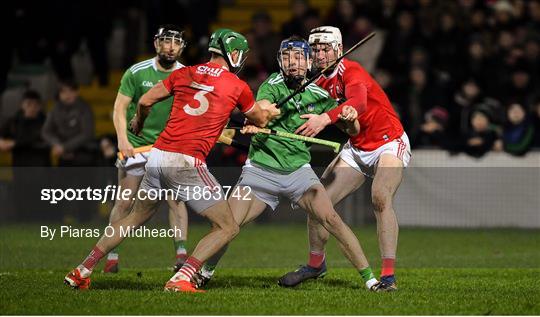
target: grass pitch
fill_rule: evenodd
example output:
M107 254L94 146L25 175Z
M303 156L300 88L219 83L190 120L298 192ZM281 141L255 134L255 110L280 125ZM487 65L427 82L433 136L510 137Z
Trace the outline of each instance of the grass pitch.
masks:
M283 289L276 285L277 278L306 260L307 240L304 225L254 225L246 227L231 245L206 294L172 294L162 292L163 284L172 274L168 269L173 263L173 244L169 238L133 238L126 240L120 249L121 272L115 275L106 275L99 272L103 264L93 273L91 290L86 292L74 291L62 284L63 276L84 258L98 239L92 238L56 238L51 241L40 238L40 228L36 225L2 225L0 229L0 311L4 314L114 314L187 315L204 314L237 315L258 314L310 314L353 315L406 314L467 314L486 315L517 314L540 315L540 235L538 230L513 230L507 229L485 230L427 229L403 228L400 233L397 272L399 291L395 293L370 293L363 288L360 277L339 252L334 240L329 244L327 254L329 273L326 278L305 283L294 289ZM362 227L355 230L374 269L379 272L380 264L375 227ZM190 231L190 249L208 228L204 226L191 226Z

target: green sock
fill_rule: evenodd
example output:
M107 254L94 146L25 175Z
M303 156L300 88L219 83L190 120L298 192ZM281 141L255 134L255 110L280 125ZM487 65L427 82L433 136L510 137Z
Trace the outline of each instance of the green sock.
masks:
M204 266L204 270L209 271L207 272L211 272L215 270L216 266L217 265L211 265L207 263L205 263Z
M370 267L367 267L367 268L360 270L359 271L360 274L364 282L366 282L370 280L375 278L375 277Z
M186 251L185 250L185 240L173 240L174 244L175 251L182 250Z

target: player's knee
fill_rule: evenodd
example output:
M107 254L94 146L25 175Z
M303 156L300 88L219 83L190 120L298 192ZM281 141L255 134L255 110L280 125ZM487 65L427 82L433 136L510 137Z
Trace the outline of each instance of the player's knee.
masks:
M228 240L232 240L233 238L237 236L240 230L240 226L235 222L233 221L229 223L223 228L227 236Z
M333 211L322 216L321 219L323 226L327 228L335 228L339 227L342 223L342 221L337 212Z
M133 201L125 199L127 200L116 200L115 203L114 208L116 212L121 214L125 216L125 215L129 214L132 204L132 202Z
M303 195L309 195L309 201L315 201L319 199L323 199L324 196L327 196L327 192L326 191L322 185L316 185L309 188L309 190Z
M391 208L392 206L392 201L390 195L384 192L380 191L373 191L372 196L372 203L376 212L382 212Z

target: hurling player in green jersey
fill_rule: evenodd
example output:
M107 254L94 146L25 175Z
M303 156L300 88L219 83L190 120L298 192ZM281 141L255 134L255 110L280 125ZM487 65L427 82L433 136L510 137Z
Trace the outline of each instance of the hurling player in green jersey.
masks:
M370 289L378 283L373 274L357 238L336 212L323 186L309 164L311 159L309 145L302 141L284 138L278 136L259 133L253 136L249 152L249 158L246 162L239 180L228 201L236 221L240 225L250 222L262 213L268 205L275 211L281 197L287 197L294 206L299 206L305 210L335 236L341 245L344 254L359 272L367 288ZM304 83L311 63L310 57L311 51L309 44L304 39L294 36L281 42L277 58L281 71L273 74L259 87L257 100L265 100L275 104L289 95L298 87ZM307 114L321 114L336 106L336 102L325 90L311 83L300 93L280 108L282 115L268 124L269 129L292 133L306 121L299 116ZM340 124L345 131L353 135L358 134L360 127L358 123L356 110L351 107L347 107L342 110ZM196 284L204 286L212 276L217 263L224 252L224 248L208 261L198 274L194 277ZM257 133L258 129L254 126L246 126L243 131L249 133ZM312 268L317 271L325 268Z
M123 190L129 189L131 193L127 200L117 199L111 211L109 222L113 223L123 218L129 214L133 200L145 172L145 166L148 153L134 153L134 148L153 144L165 126L171 109L173 98L169 98L160 102L159 106L153 107L145 122L144 127L140 135L133 134L127 127L127 123L135 116L138 99L155 85L169 76L171 72L184 66L178 60L185 46L182 29L175 25L162 25L154 36L154 46L157 54L152 58L133 65L123 75L114 105L113 120L117 135L119 151L123 154L126 159L122 161L118 160L116 165L118 169L118 185ZM178 202L168 199L169 209L169 220L171 228L175 229L174 245L176 256L175 271L179 268L187 257L184 245L186 239L188 220L186 206L182 202ZM116 273L118 269L118 250L114 249L108 254L104 272L109 273Z

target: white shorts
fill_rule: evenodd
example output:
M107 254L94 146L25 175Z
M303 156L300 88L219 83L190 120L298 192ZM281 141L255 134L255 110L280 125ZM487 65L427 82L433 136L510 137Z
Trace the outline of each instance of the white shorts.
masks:
M209 171L206 164L198 159L182 153L164 151L153 147L150 153L146 167L146 172L141 182L140 188L145 192L150 199L150 192L155 198L159 194L161 199L170 197L178 201L182 201L195 212L200 213L218 203L227 200L221 186L217 180Z
M133 157L129 157L125 160L118 159L115 164L117 168L123 170L126 174L134 176L143 176L145 173L145 166L148 160L149 152L143 153L138 153Z
M349 141L343 148L339 155L346 163L368 177L373 178L375 166L378 162L381 155L385 153L394 155L402 161L405 168L408 166L411 158L411 149L409 140L407 134L404 132L402 136L387 143L372 151L363 151L353 146Z

